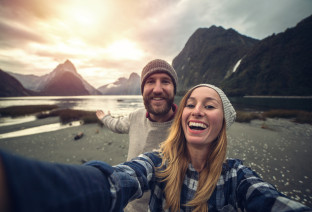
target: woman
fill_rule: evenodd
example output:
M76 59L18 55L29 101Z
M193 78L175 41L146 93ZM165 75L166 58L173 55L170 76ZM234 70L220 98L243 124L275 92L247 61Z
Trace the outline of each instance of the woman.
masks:
M181 101L167 140L162 143L159 151L143 154L129 162L112 167L103 162L97 161L92 161L83 166L75 166L45 163L17 158L5 153L1 153L8 188L15 211L22 211L120 211L133 199L140 198L145 191L151 190L150 211L211 211L305 211L312 210L305 206L289 199L280 193L271 185L261 180L255 172L242 165L241 161L233 159L225 160L227 143L226 130L234 122L236 114L234 109L223 91L213 85L203 84L194 87L188 91ZM32 189L32 195L26 196L24 192ZM16 172L27 173L22 176ZM50 186L52 181L57 186Z

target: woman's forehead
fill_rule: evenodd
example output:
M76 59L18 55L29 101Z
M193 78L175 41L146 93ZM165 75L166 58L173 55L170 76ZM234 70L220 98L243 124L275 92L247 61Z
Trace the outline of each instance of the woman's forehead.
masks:
M203 86L204 87L199 87L194 89L191 94L189 98L199 97L204 98L212 98L218 100L222 101L221 100L221 99L218 93L213 89L209 87Z

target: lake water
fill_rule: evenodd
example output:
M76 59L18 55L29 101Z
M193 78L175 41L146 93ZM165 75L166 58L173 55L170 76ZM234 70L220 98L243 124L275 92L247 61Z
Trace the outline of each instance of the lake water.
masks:
M95 111L101 109L105 111L110 110L111 113L117 115L124 115L136 109L144 106L141 95L129 95L125 96L71 96L63 97L65 96L31 97L12 97L0 98L0 108L12 106L33 105L41 105L45 104L50 105L57 105L61 108L67 108L81 110L91 111Z
M113 116L124 116L137 109L144 107L143 101L141 95L115 96L103 96L68 96L66 97L62 96L34 97L4 97L0 98L0 108L12 106L35 105L41 105L45 104L50 105L57 105L61 108L66 108L90 111L95 111L102 108L105 112L110 111ZM248 97L246 98L240 97L229 98L236 110L255 111L263 111L271 109L292 109L312 111L312 97L302 98L289 98L265 97L267 98L259 97ZM22 131L11 132L4 134L0 134L0 139L4 138L28 135L35 133L61 129L67 126L59 125L52 126L48 125L46 126L42 126ZM36 120L34 116L27 116L25 117L12 118L8 117L0 117L0 127L3 127L32 121ZM174 103L179 104L181 97L177 96Z
M138 108L144 107L141 94L136 96L77 96L61 97L57 96L41 97L16 97L0 98L0 108L3 108L11 106L40 105L57 105L61 108L67 108L80 110L93 111L100 109L104 110L105 112L110 111L112 115L117 116L123 116L128 114ZM6 132L0 133L0 139L16 137L39 133L58 130L69 127L76 126L79 122L68 125L62 125L59 123L51 124L19 130L11 132ZM37 118L33 115L22 117L13 118L9 117L0 117L0 127L5 127L33 121Z
M52 105L57 105L61 108L79 109L80 110L94 111L101 109L105 111L109 110L114 115L124 115L129 113L138 108L144 107L142 97L141 95L121 95L117 96L111 95L104 95L102 96L70 96L66 97L62 96L34 97L4 97L0 98L0 108L12 106L33 105L41 105L45 104ZM304 97L306 98L298 97L232 97L230 99L235 109L239 110L262 111L273 109L292 109L312 111L312 97ZM174 103L178 104L182 97L177 96Z

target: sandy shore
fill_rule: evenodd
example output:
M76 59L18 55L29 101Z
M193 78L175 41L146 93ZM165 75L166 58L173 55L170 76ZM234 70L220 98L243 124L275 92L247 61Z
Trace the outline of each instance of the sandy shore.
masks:
M311 155L312 151L312 125L304 124L297 124L285 119L269 119L264 122L259 120L252 121L250 124L234 123L228 133L228 157L239 158L248 166L255 170L262 178L277 187L279 191L294 199L312 207L312 171L311 167L312 159ZM24 156L52 162L57 162L73 164L80 164L83 162L91 160L102 160L112 165L120 163L126 160L128 147L128 135L116 134L96 124L89 124L80 126L68 128L56 131L12 138L0 139L0 148ZM21 129L53 123L59 120L56 118L50 118L17 125L2 127L0 129L0 134ZM74 136L81 132L85 135L81 139L75 140Z

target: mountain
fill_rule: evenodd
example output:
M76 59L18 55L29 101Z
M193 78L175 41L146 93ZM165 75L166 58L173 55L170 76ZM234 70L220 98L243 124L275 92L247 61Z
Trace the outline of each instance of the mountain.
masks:
M77 71L75 67L72 63L71 61L67 60L62 64L59 64L52 72L47 75L43 76L38 86L38 89L43 91L45 90L47 86L51 87L51 82L55 79L53 78L57 78L60 80L63 78L59 78L58 75L64 73L64 72L68 72L75 76L76 77L69 77L69 75L67 75L68 79L75 78L79 79L83 85L84 88L83 90L82 90L76 93L84 93L84 89L85 89L86 90L88 91L88 94L83 94L80 95L86 95L90 94L91 95L97 95L101 93L98 91L91 85L86 81L83 78ZM67 83L73 84L69 81ZM76 86L79 84L76 84L72 86ZM62 91L61 93L58 95L62 95ZM62 82L63 84L67 82ZM68 85L69 87L70 89L70 85Z
M231 29L226 30L221 27L212 26L209 28L198 28L189 39L180 54L174 58L172 64L176 71L179 79L178 90L179 92L186 90L196 84L203 83L210 83L218 86L222 80L224 80L232 71L235 65L255 44L259 42L258 40L242 35Z
M0 77L1 81L0 86L0 97L20 96L28 96L33 95L33 92L30 91L24 88L20 82L16 79L7 73L3 71L0 68Z
M312 95L312 24L312 16L311 16L299 22L294 28L287 29L285 32L270 36L262 40L254 46L242 60L236 71L228 78L222 82L222 86L227 93L231 95L297 95L301 96L308 95Z
M97 90L84 80L81 75L78 74L76 69L72 63L67 59L63 64L59 64L52 72L47 75L43 76L38 86L39 90L41 91L42 95L58 95L63 96L76 95L80 95L99 94Z
M140 88L140 77L139 75L135 73L131 73L131 74L129 77L129 79L123 78L119 78L116 82L99 87L98 90L104 95L138 95L141 93Z
M59 95L64 96L85 95L89 95L89 93L85 88L81 80L74 73L67 71L63 71L65 72L59 72L57 73L49 81L41 92L42 95L49 96L57 96Z
M71 61L67 60L63 63L58 65L53 71L48 74L41 76L29 75L25 75L13 73L9 72L9 74L17 78L22 84L26 88L35 91L40 92L41 95L57 95L61 96L66 95L97 95L102 94L97 90L85 80L83 78L77 71L75 67ZM60 86L58 87L52 87L54 86Z
M41 91L38 88L38 83L40 82L41 78L41 77L34 75L25 75L11 72L7 72L7 73L15 78L27 89L35 91Z

